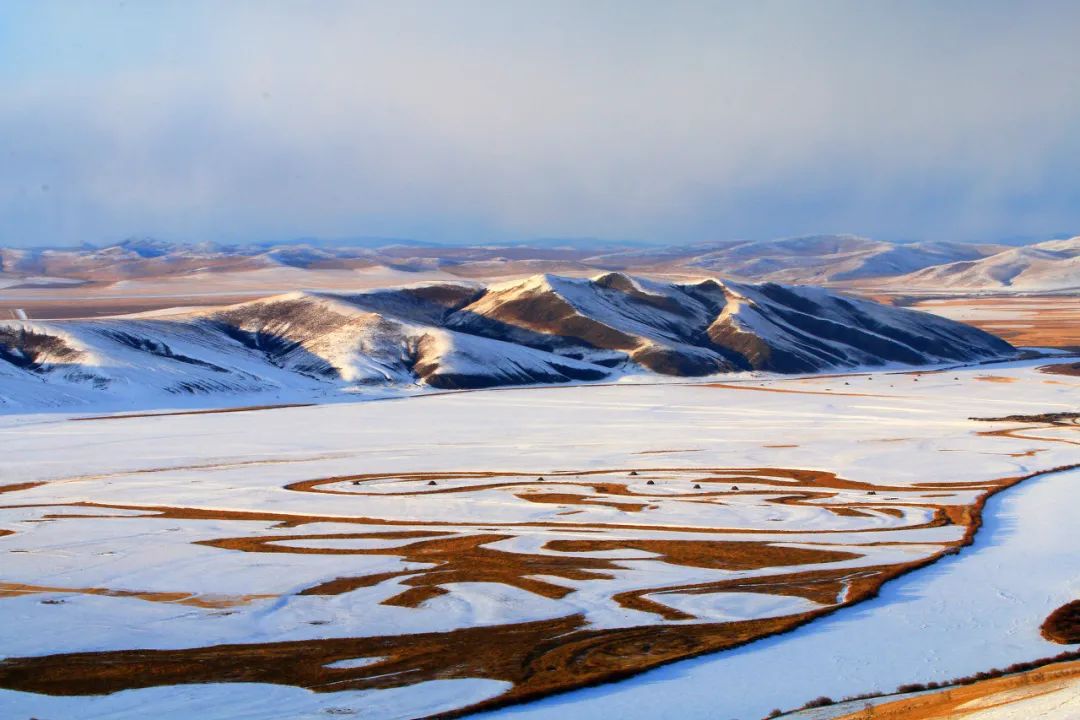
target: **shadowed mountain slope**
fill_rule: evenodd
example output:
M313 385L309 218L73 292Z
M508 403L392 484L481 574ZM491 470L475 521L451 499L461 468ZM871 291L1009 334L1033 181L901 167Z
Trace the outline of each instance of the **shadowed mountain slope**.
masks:
M978 361L1009 356L1015 351L1007 343L975 328L932 315L851 298L817 288L723 282L711 279L685 283L660 282L609 272L587 280L545 275L485 287L468 283L446 283L345 294L293 293L227 307L176 314L148 314L107 319L46 322L8 321L0 325L0 404L82 405L102 396L127 398L136 404L144 397L265 393L322 396L369 387L471 388L605 379L626 373L652 372L683 377L734 371L810 372L898 363L906 365Z

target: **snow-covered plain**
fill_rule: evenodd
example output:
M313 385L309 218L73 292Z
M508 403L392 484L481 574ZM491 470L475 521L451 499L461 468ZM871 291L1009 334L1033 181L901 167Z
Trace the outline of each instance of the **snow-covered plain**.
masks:
M883 373L801 378L756 377L723 384L622 384L455 393L392 400L231 413L90 420L55 413L0 417L1 486L44 482L0 493L0 587L0 656L14 658L77 652L393 635L555 619L581 612L589 628L606 629L774 617L824 609L831 605L792 595L685 591L685 587L807 570L896 566L934 556L963 533L957 525L927 526L928 504L969 505L990 481L1080 462L1076 427L971 421L971 417L1075 411L1080 379L1042 375L1028 362L913 374ZM589 716L754 718L822 694L843 695L950 677L1061 651L1038 635L1038 625L1049 611L1080 594L1080 541L1071 500L1080 470L1036 476L990 500L974 546L884 585L881 596L748 646L667 666L624 681L499 711L513 717ZM421 717L493 698L508 690L506 681L477 677L427 680L398 688L333 693L254 683L154 687L89 698L0 690L0 716L270 718L320 717L353 712L366 718ZM384 604L454 555L407 555L408 531L426 533L419 542L485 536L482 548L539 563L499 578L450 576L418 604ZM666 559L653 541L758 542L790 551L848 551L857 556L732 569ZM863 485L833 488L805 502L776 502L806 484L785 475L783 469L816 470L879 488L871 498ZM385 575L388 579L337 594L298 594L335 578ZM643 598L697 618L666 617L613 600L620 593L648 590ZM592 576L543 565L570 557L581 563L610 563ZM354 657L336 661L341 671L369 672L382 658ZM257 514L307 517L305 524L286 526ZM184 508L189 514L154 517L151 508ZM979 434L1014 427L1029 428L1015 436Z

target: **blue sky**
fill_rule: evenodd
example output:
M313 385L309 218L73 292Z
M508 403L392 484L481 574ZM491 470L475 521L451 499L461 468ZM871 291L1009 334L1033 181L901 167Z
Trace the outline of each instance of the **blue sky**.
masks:
M771 237L818 232L852 232L890 239L987 240L1080 231L1080 3L916 2L454 2L367 2L4 0L0 10L0 244L45 245L106 242L140 234L176 240L272 240L303 236L390 236L454 243L587 235L669 242Z

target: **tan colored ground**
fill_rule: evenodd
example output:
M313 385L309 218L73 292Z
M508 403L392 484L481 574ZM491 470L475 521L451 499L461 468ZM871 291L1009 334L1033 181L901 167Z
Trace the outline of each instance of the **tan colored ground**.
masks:
M1080 295L1067 296L1045 296L935 299L916 302L911 306L915 309L930 312L971 324L1001 337L1017 346L1054 347L1080 347Z
M32 594L55 593L94 595L113 597L133 597L152 602L171 603L206 608L226 608L246 604L258 599L275 597L270 595L212 595L195 595L183 592L146 592L114 590L103 588L78 588L30 585L19 583L0 582L0 598Z
M1080 716L1080 661L1049 665L1026 672L978 682L968 685L954 686L935 692L890 702L837 717L835 720L979 720L983 717L989 718L1021 720L1068 720Z

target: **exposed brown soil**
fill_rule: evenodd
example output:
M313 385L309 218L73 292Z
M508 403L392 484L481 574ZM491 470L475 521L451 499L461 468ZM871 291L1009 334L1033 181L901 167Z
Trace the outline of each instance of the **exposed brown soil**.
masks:
M933 693L905 698L874 706L871 711L860 710L840 716L834 720L960 720L979 710L1002 708L1028 700L1080 684L1080 661L1050 664L1030 671L957 686L950 686Z
M1066 438L1029 434L1029 431L1042 429L1047 426L1080 429L1080 413L1074 412L1058 412L1033 415L1015 415L993 418L969 418L976 421L995 422L1007 422L1040 423L1039 425L1016 428L1008 428L990 431L982 431L975 434L980 436L995 437L1006 437L1014 439L1035 440L1076 445L1080 445L1080 441L1071 440Z
M1062 644L1080 644L1080 600L1075 600L1058 608L1049 615L1040 628L1043 636L1050 641Z
M694 541L639 539L617 540L552 540L545 544L544 548L558 552L577 553L603 551L636 550L654 553L668 563L686 566L730 570L744 570L778 566L801 565L842 561L861 557L857 553L827 550L806 549L754 541Z
M568 493L542 493L531 492L515 494L519 498L531 502L561 505L584 505L612 507L625 512L641 512L648 505L635 503L623 503L608 501L591 496Z
M957 298L949 300L929 300L914 304L913 307L949 317L956 317L955 309L975 308L979 311L962 321L996 335L1017 346L1034 347L1059 347L1066 348L1080 345L1080 297L1074 296L1044 296L977 298Z
M546 580L537 580L533 576L579 580L611 578L608 572L619 567L613 560L571 556L567 557L502 551L484 546L514 537L513 535L484 534L427 539L408 544L382 548L297 547L277 544L284 541L323 540L329 539L342 540L368 538L366 533L231 538L198 542L204 545L226 549L253 552L295 553L329 555L395 555L411 563L430 563L434 568L383 575L383 579L402 576L404 584L414 587L433 587L450 583L479 582L500 583L550 598L561 598L573 590ZM334 582L345 588L349 581L340 579ZM399 599L385 602L389 604L406 604ZM327 594L327 585L323 583L319 594ZM408 597L427 599L416 592ZM306 594L317 594L309 589Z
M1080 376L1080 362L1065 363L1043 366L1037 369L1043 373L1073 376Z
M1013 377L989 375L983 375L973 378L978 381L1006 384L1013 383L1017 380Z
M807 622L808 615L720 624L641 627L612 630L584 630L584 617L577 615L547 621L462 629L450 632L241 645L227 645L181 650L143 650L81 653L5 660L0 665L0 685L34 692L61 695L104 694L131 688L221 681L275 683L331 691L397 687L435 678L494 678L515 684L498 705L540 696L559 690L618 678L673 660L731 647ZM356 668L326 668L327 664L360 657L386 658L376 663ZM475 707L497 704L489 701Z
M2 485L0 485L0 494L12 492L17 492L30 489L47 484L44 482L24 482L22 483L17 483Z

